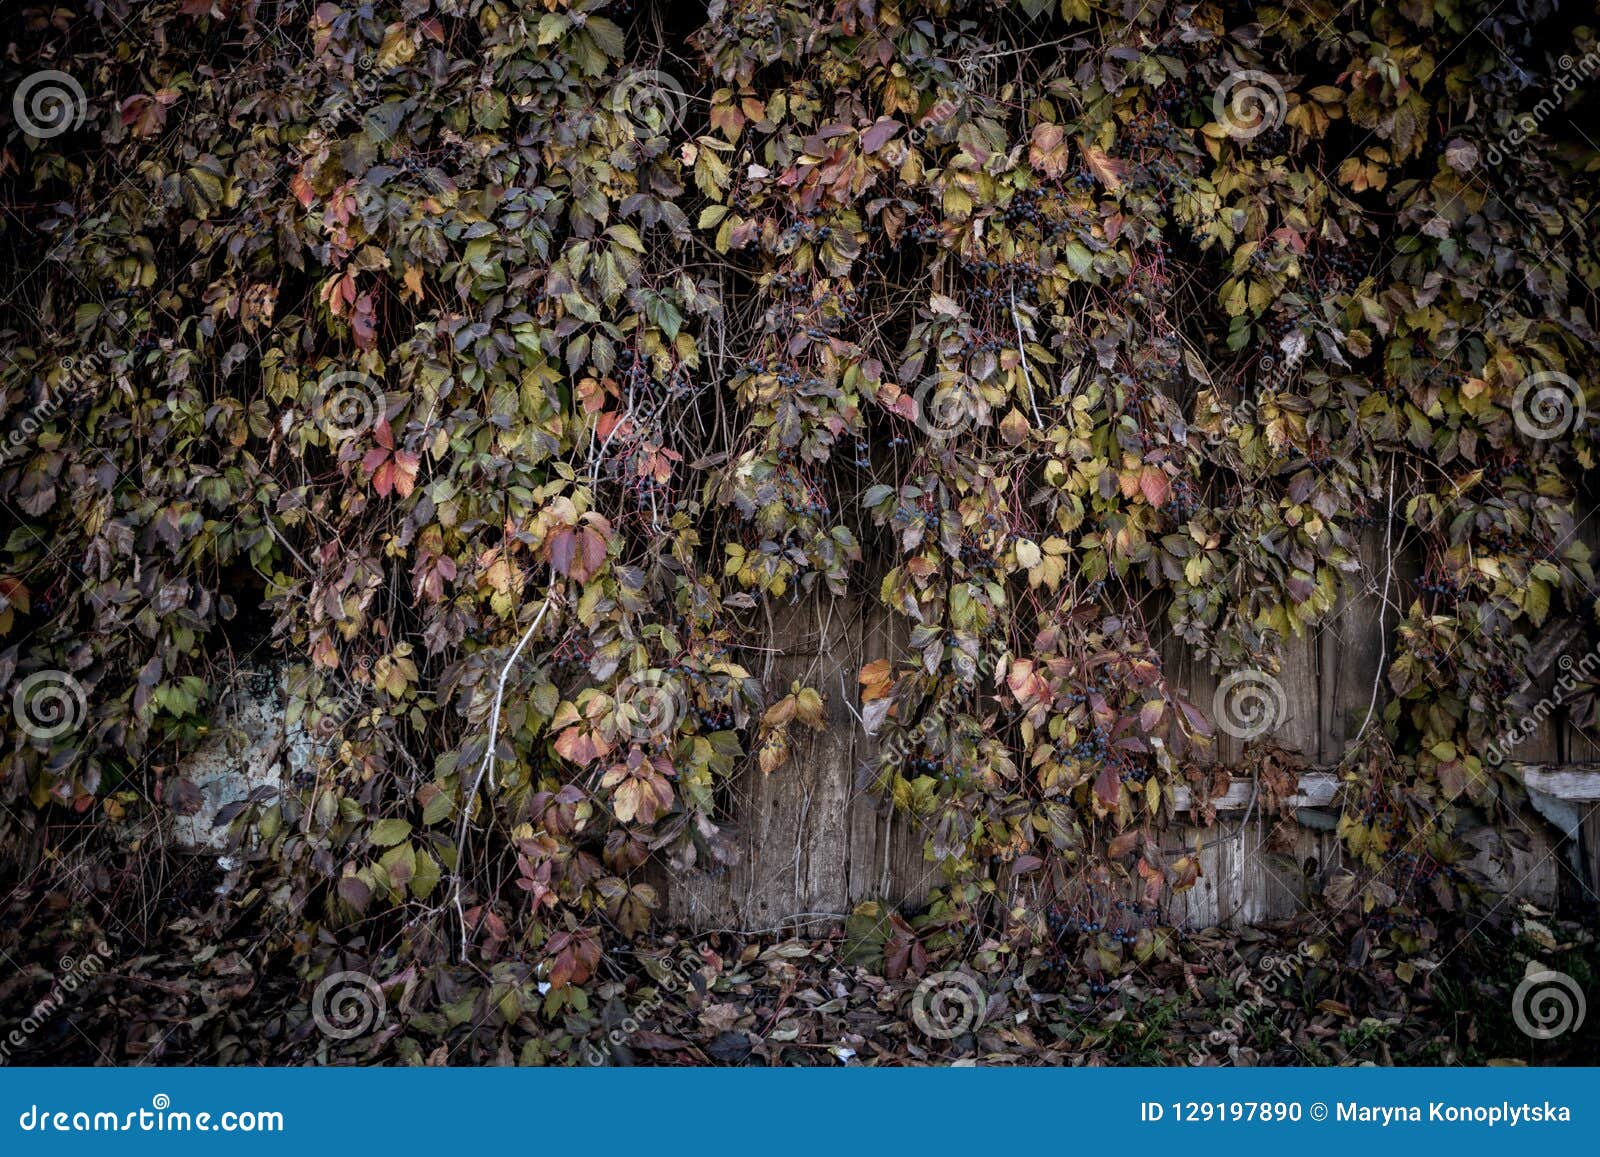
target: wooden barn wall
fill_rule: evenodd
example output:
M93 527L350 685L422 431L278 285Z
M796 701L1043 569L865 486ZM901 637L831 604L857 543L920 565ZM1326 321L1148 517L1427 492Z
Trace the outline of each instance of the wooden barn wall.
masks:
M725 806L740 855L733 866L662 875L668 919L694 927L750 931L833 925L864 899L914 905L940 882L939 868L923 858L924 836L915 820L889 810L858 778L858 769L876 759L875 743L860 727L857 673L870 660L897 655L906 627L872 600L834 598L799 602L775 618L756 670L769 697L783 695L794 679L825 692L829 724L823 733L798 732L788 764L768 777L751 765L731 783ZM1422 567L1421 552L1399 532L1372 528L1361 543L1361 569L1338 608L1318 633L1287 641L1278 677L1287 694L1288 714L1272 738L1316 766L1334 765L1370 709L1397 621L1414 598ZM1202 876L1195 889L1169 899L1168 919L1188 927L1263 921L1292 915L1341 855L1331 813L1304 812L1293 851L1269 851L1269 824L1257 812L1222 816L1210 829L1175 823L1163 836L1169 849L1201 848ZM1477 863L1510 892L1544 903L1600 890L1600 817L1589 803L1566 817L1577 839L1564 841L1543 815L1528 807L1498 827L1468 834L1483 848ZM1600 736L1586 735L1558 711L1540 732L1515 749L1518 762L1600 761ZM1174 638L1161 646L1169 675L1208 714L1218 679ZM1231 765L1241 756L1240 743L1219 735L1219 759ZM1549 687L1557 672L1555 657L1535 686ZM1598 536L1586 521L1579 532L1594 544ZM1378 684L1377 711L1386 703L1386 683Z

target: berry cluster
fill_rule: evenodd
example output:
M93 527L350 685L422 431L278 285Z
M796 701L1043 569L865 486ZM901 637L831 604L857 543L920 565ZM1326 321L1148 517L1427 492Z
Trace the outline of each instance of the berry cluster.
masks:
M1186 521L1193 517L1201 508L1199 492L1193 481L1184 476L1172 481L1164 507L1179 521Z
M1405 876L1408 886L1430 885L1436 877L1442 876L1448 879L1455 879L1458 875L1456 870L1440 862L1427 853L1400 852L1397 859L1410 867L1400 869L1401 874Z
M735 722L735 714L731 708L723 705L715 705L706 708L696 707L692 709L695 717L702 727L710 731L723 731L733 729Z
M1185 80L1173 78L1156 90L1153 95L1156 104L1171 118L1176 119L1177 115L1186 113L1197 105L1196 98Z
M1016 190L1010 201L1000 213L1001 220L1009 226L1028 224L1042 231L1049 224L1046 217L1040 206L1043 193L1039 188L1025 188Z
M963 287L968 294L985 303L998 302L1009 303L1013 294L1019 299L1032 299L1037 297L1039 279L1041 272L1036 262L1030 259L1003 261L982 258L961 261L961 270L971 276L987 279L993 277L999 279L994 282L986 280L979 284L968 284Z
M900 506L895 509L891 520L897 525L908 526L914 523L919 523L928 528L933 528L938 525L940 518L937 512Z
M1417 581L1417 588L1422 592L1453 601L1459 601L1463 593L1463 588L1455 579L1437 572L1430 571Z
M1482 677L1482 684L1494 699L1501 700L1513 694L1520 688L1523 679L1502 661L1491 664Z
M943 231L930 211L922 210L907 223L905 232L908 239L920 243L936 244L943 239Z
M1112 758L1107 735L1103 728L1096 726L1090 734L1070 747L1067 754L1073 759L1097 765ZM1069 701L1082 702L1084 697L1068 695Z

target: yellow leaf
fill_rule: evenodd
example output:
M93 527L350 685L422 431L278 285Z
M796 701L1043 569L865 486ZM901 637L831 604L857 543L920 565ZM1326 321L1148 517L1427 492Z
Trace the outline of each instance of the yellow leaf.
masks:
M796 714L800 721L815 730L819 731L825 728L824 704L821 696L814 688L802 688L796 696Z

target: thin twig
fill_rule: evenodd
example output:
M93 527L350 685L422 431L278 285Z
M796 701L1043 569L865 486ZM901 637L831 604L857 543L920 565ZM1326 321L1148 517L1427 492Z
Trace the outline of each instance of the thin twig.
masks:
M1043 424L1036 403L1032 381L1032 375L1025 348L1025 340L1017 307L1014 283L1010 288L1012 315L1017 334L1019 352L1025 381L1028 387L1030 405L1034 418L1035 425L1040 428Z
M505 688L512 668L542 622L552 603L554 591L552 587L534 620L523 634L501 669L491 712L485 752L470 788L463 797L456 842L457 850L453 897L461 932L461 959L465 961L467 953L467 927L462 901L462 883L466 867L466 842L472 805L487 775L491 791L494 785L493 775L499 723Z
M1373 682L1368 711L1356 735L1348 746L1353 751L1359 742L1374 715L1387 657L1387 637L1384 625L1388 605L1394 558L1391 548L1394 512L1395 458L1392 453L1385 523L1385 576L1379 611L1378 632L1380 644L1380 656Z

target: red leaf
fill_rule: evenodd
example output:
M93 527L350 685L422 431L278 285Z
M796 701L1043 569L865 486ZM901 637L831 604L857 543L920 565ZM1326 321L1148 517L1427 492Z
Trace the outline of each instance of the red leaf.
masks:
M1103 151L1093 146L1084 145L1085 160L1092 173L1111 191L1116 192L1120 187L1122 182L1121 177L1126 168L1125 162L1114 160Z
M402 498L407 497L412 493L420 462L416 455L406 451L397 451L390 465L395 492Z
M585 527L579 533L581 552L581 558L574 563L571 570L571 576L581 582L586 582L598 572L606 557L606 539L600 532L591 527Z
M1147 502L1156 507L1162 506L1166 499L1169 487L1169 479L1158 467L1148 466L1141 473L1139 481L1140 488Z
M573 528L563 528L550 537L548 548L550 564L557 573L567 577L571 575L575 555L576 537Z
M897 134L903 126L900 122L891 118L879 118L876 123L864 132L861 137L861 146L864 153L873 154Z
M1112 765L1108 764L1101 769L1095 782L1094 791L1096 810L1103 814L1109 814L1116 811L1121 793L1121 785L1119 775Z
M355 301L352 318L353 336L357 347L363 350L371 350L375 348L377 338L373 295L369 292L360 295Z
M590 732L581 727L573 727L565 730L556 738L554 746L558 753L573 763L585 765L597 758L598 754Z

